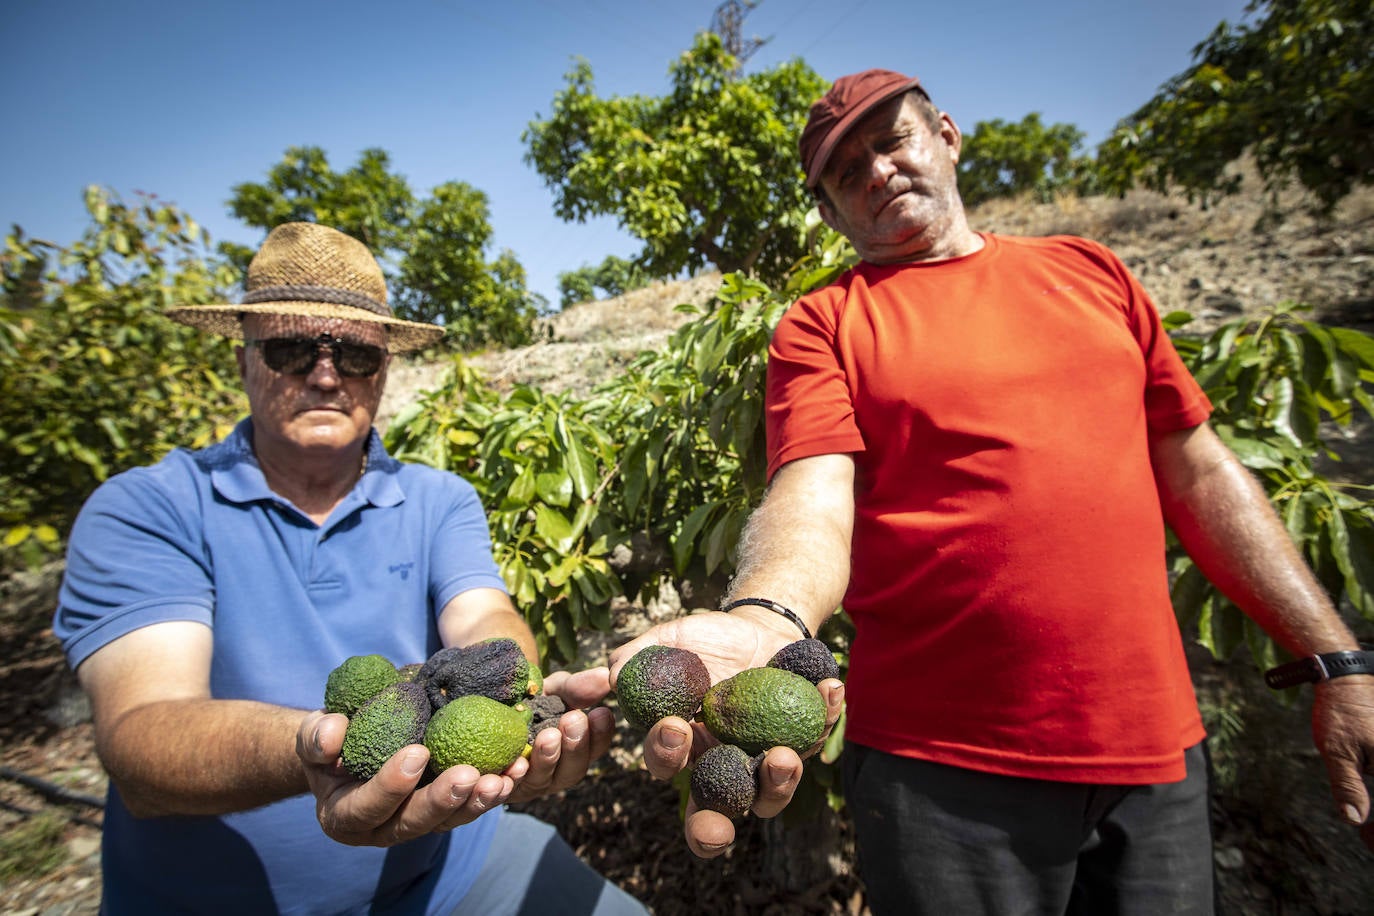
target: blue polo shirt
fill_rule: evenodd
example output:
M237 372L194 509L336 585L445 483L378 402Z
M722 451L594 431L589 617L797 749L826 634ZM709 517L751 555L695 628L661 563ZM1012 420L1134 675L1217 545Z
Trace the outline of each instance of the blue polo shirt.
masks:
M73 528L54 627L73 669L97 649L138 628L166 621L197 621L214 630L211 691L215 698L255 700L304 710L320 708L327 674L349 655L380 653L399 665L423 661L440 647L436 615L455 595L475 587L505 588L493 561L487 520L472 486L453 474L394 460L372 432L367 471L322 527L269 489L251 449L251 422L245 419L225 441L199 452L176 450L155 466L127 471L107 481L88 499ZM107 802L103 845L104 913L439 913L454 908L479 871L501 815L495 810L463 828L386 849L348 847L332 841L320 829L310 793L225 817L132 818L112 786Z

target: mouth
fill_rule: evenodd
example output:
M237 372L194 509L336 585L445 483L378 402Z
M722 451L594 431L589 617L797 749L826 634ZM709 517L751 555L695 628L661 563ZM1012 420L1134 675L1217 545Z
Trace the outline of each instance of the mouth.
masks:
M872 214L873 218L877 218L888 206L910 193L910 189L905 189L896 193L886 197L873 209Z

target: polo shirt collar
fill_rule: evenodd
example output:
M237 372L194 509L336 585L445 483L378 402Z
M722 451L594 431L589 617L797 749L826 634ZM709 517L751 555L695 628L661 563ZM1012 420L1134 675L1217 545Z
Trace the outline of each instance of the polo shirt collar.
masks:
M206 449L198 456L209 468L213 488L222 498L235 503L247 503L264 500L276 502L281 500L268 486L252 448L252 418L244 418L223 442ZM403 465L387 453L375 428L370 431L366 446L368 461L365 473L339 507L349 509L368 504L381 507L393 506L405 501L397 473ZM333 515L341 518L338 508Z

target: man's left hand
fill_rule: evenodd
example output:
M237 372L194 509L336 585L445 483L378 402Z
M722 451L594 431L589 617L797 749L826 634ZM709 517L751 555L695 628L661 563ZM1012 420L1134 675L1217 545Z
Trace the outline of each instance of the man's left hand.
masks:
M1326 764L1338 812L1348 823L1361 826L1361 836L1366 846L1374 851L1374 822L1370 818L1370 795L1364 778L1374 774L1374 676L1353 675L1322 682L1316 685L1313 709L1313 731L1315 743Z

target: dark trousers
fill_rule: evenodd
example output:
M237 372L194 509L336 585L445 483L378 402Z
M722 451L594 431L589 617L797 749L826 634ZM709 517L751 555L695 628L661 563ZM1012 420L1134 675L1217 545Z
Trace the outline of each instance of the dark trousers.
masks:
M841 758L846 802L856 829L859 868L874 915L1009 916L1017 915L1154 916L1161 914L1213 914L1214 884L1206 754L1201 744L1186 751L1187 778L1181 783L1138 786L1077 784L1002 776L899 757L848 742Z

